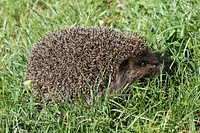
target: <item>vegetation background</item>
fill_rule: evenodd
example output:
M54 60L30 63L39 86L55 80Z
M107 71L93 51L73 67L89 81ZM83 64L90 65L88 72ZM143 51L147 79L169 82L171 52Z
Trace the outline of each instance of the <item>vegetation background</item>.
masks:
M105 133L110 132L159 132L179 132L183 133L190 132L200 132L200 0L99 0L68 0L64 1L54 0L1 0L0 3L0 132L86 132L101 132ZM42 105L44 108L38 109L42 104L35 100L30 91L23 83L26 79L25 74L26 65L28 56L34 44L47 33L66 27L108 27L118 29L119 31L131 33L136 32L146 37L146 44L156 52L161 53L162 57L165 57L162 63L166 64L167 69L157 76L143 81L145 85L140 82L135 83L129 87L129 93L120 94L110 99L104 98L99 102L95 102L95 96L91 105L86 105L77 100L73 106L66 103L59 103L55 102L48 106Z

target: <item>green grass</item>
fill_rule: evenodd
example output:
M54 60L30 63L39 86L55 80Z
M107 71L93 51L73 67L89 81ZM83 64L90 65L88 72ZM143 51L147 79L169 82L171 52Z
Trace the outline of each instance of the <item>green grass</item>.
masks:
M0 132L85 132L101 132L105 133L110 132L158 132L179 132L183 133L190 132L200 132L200 2L197 0L182 0L178 1L174 0L143 0L139 1L135 0L106 0L102 1L92 0L72 0L68 2L64 1L50 0L1 0L0 3ZM128 91L118 95L109 99L103 98L98 102L94 102L90 105L83 104L79 100L72 106L67 103L61 103L55 102L49 106L44 106L43 109L37 109L37 105L40 105L31 94L31 92L22 84L25 80L25 70L28 56L34 44L42 37L46 34L57 29L67 27L109 27L117 29L121 31L131 33L136 32L146 37L146 44L155 51L166 57L162 62L167 66L166 70L161 74L150 79L145 80L145 86L138 82L129 86Z

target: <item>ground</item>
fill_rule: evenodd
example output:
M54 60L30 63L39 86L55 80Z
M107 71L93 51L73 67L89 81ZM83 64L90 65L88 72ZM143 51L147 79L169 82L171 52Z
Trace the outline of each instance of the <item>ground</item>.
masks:
M179 132L183 133L190 132L200 132L200 18L200 2L197 0L182 0L178 1L174 0L170 1L166 0L128 0L124 1L120 0L101 0L103 1L89 0L60 1L54 0L41 1L29 0L2 0L0 3L0 84L0 132L105 132L171 132ZM146 43L153 51L157 52L166 69L160 74L154 77L139 81L131 85L119 94L109 98L103 97L97 102L94 94L90 105L84 104L78 99L74 104L54 102L47 106L43 103L38 103L31 93L31 89L27 86L23 84L26 80L25 72L28 55L36 42L46 34L57 29L61 29L66 27L106 27L113 28L126 33L137 33L145 37Z

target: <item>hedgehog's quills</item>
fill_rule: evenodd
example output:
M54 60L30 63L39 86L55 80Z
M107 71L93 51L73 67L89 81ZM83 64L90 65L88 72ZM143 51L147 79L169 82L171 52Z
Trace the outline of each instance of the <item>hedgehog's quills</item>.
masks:
M57 31L48 35L40 40L35 46L30 54L26 72L27 76L27 79L32 81L32 86L33 94L41 100L42 94L46 100L47 99L56 98L60 100L67 100L65 99L74 100L78 94L85 96L90 96L90 89L88 83L92 88L96 83L101 83L99 91L100 92L107 88L110 75L111 77L111 83L109 89L109 94L115 93L115 91L122 88L126 85L135 82L136 80L159 72L160 65L155 56L144 44L143 40L140 36L134 35L130 35L118 32L111 29L82 28L73 28L71 29L66 29Z

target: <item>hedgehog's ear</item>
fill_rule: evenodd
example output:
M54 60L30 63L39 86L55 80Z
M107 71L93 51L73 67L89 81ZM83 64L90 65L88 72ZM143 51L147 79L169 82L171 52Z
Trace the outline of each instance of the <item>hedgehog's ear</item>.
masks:
M123 60L120 64L118 69L119 71L120 72L129 68L129 59L124 59L126 60Z

